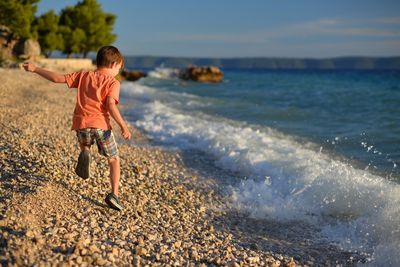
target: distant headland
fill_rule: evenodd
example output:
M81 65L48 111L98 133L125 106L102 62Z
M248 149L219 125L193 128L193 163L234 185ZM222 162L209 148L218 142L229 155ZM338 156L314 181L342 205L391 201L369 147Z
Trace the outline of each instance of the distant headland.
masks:
M199 66L210 65L226 69L262 69L281 70L285 69L292 70L306 70L310 69L321 70L400 70L400 56L394 57L341 57L322 59L292 58L268 58L264 57L244 58L201 58L179 57L147 56L125 56L125 65L129 68L154 68L164 64L165 67L180 68L186 67L189 65L195 65Z

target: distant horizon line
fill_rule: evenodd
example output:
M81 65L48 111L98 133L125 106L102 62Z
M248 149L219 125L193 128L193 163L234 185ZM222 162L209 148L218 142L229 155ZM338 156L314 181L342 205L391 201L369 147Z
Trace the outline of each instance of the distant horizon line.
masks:
M290 56L231 56L227 57L225 56L221 57L215 56L182 56L164 55L146 54L134 55L130 54L122 53L124 57L147 57L170 58L175 58L198 59L302 59L323 60L327 59L350 58L399 58L400 55L383 56L367 55L345 55L341 56L321 57L311 57L304 56L306 57ZM58 51L54 51L56 55L50 56L50 58L63 58L67 56ZM88 58L95 58L97 52L93 51L88 53ZM82 55L80 54L71 54L78 56L73 58L81 58L77 55Z
M177 58L200 59L313 59L317 60L326 59L349 58L399 58L400 56L400 55L384 56L379 56L357 55L338 56L326 57L296 57L274 56L239 56L233 57L235 56L229 57L197 56L177 56L155 55L127 55L123 54L124 57L155 57L162 58L160 57L169 58Z
M159 56L125 56L125 63L132 66L149 67L160 66L158 65L163 64L174 67L184 67L190 65L213 65L225 68L233 68L284 69L370 69L400 69L400 56L388 57L354 56L341 57L323 58L300 58L278 57L245 57L227 58L205 57L181 57Z

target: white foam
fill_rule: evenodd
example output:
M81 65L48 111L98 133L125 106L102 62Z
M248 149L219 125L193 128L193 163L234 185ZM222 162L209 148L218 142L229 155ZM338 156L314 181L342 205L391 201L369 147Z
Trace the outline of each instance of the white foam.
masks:
M140 83L140 81L135 83L129 82L123 82L121 85L121 95L124 97L141 97L141 98L145 97L149 99L150 99L152 95L154 95L157 91L156 89L145 85Z
M180 111L155 100L144 105L142 111L142 118L134 124L143 129L154 139L183 148L192 148L204 151L216 158L219 166L236 172L244 178L238 186L232 186L231 191L232 205L238 209L245 211L254 217L268 217L280 220L300 219L319 225L326 236L341 243L345 246L367 252L373 251L371 258L374 264L399 264L397 257L400 244L400 186L363 170L356 169L347 163L335 160L328 155L311 149L309 145L300 143L272 129L253 126L195 113L184 115Z
M148 76L153 78L162 79L175 79L177 78L179 73L179 69L171 68L167 68L162 65L161 65L148 73Z
M122 97L129 97L134 99L138 99L146 102L149 100L156 100L158 99L167 102L171 105L182 108L186 108L190 110L197 108L207 107L213 104L212 102L216 100L204 97L200 97L196 95L184 92L183 93L179 93L168 91L162 91L146 85L142 83L142 80L134 83L130 82L126 82L122 83L121 89L121 93Z

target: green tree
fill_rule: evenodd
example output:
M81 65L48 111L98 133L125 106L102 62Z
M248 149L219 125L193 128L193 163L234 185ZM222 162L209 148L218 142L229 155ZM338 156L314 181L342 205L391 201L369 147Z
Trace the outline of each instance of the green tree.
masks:
M60 26L60 32L62 33L64 42L64 48L62 49L62 53L67 54L68 58L72 55L70 54L76 54L81 53L84 49L84 45L86 41L86 35L84 31L82 29L78 28L72 29L68 27L64 26Z
M63 36L58 26L59 22L59 16L52 10L48 11L50 12L45 13L39 17L35 19L33 29L35 31L38 33L38 40L41 46L42 51L48 58L51 54L53 50L64 50L64 43Z
M117 37L113 32L113 26L117 16L103 11L100 4L95 0L83 0L73 7L67 7L61 11L60 20L60 25L63 29L64 39L64 48L63 52L67 54L76 53L82 53L85 58L89 52L98 50L101 46L113 43Z
M37 3L41 0L0 0L0 25L4 25L9 27L14 34L20 37L26 38L37 37L35 33L31 30L31 25L34 19L34 15L37 9Z

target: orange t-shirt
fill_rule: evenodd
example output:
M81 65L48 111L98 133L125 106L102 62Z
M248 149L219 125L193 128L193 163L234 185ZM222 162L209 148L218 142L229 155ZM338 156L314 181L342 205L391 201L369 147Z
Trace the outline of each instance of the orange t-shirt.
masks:
M107 104L107 97L110 96L116 101L117 105L119 101L120 83L112 76L97 70L95 71L83 71L71 73L65 75L66 82L69 88L77 88L77 98L73 118L72 130L76 130L86 128L96 128L106 130L111 129L109 110Z

